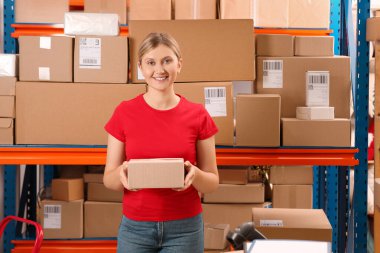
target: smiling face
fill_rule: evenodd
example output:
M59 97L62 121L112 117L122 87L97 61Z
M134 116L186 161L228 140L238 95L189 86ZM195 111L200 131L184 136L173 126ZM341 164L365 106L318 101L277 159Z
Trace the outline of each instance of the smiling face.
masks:
M182 61L177 56L172 49L162 44L160 44L143 55L139 63L139 67L148 85L148 87L156 90L163 91L167 89L172 87L177 75L181 71Z

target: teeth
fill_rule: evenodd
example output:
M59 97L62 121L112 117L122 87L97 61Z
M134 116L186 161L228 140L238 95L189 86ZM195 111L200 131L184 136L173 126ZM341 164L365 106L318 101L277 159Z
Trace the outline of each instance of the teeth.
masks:
M154 79L161 81L166 79L166 77L157 77Z

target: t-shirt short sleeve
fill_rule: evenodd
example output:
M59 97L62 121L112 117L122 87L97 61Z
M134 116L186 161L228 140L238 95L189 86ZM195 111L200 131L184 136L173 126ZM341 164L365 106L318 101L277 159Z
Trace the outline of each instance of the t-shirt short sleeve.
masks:
M218 132L218 129L215 123L207 111L202 105L200 111L199 115L199 119L200 121L198 139L203 140L209 138L214 135Z
M122 142L125 142L125 136L122 119L122 104L121 104L117 106L113 114L109 120L104 127L107 132L117 139Z

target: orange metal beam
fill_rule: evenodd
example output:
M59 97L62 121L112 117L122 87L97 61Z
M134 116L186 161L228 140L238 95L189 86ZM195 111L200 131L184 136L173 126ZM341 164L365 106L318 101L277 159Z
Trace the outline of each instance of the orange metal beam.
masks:
M216 151L218 165L326 165L353 166L358 164L358 160L354 157L358 150L353 148L341 149L296 149L278 148L256 149L224 148L217 148ZM53 165L62 164L104 165L106 160L106 148L68 148L40 147L16 147L10 147L0 148L0 164L10 164L14 165L23 164L37 164L41 165L48 164Z
M70 0L69 3L70 6L81 7L85 6L84 5L84 0Z
M285 34L303 36L326 36L330 35L333 31L334 30L327 30L321 29L323 30L307 29L280 29L260 28L256 28L254 31L254 33L259 34Z

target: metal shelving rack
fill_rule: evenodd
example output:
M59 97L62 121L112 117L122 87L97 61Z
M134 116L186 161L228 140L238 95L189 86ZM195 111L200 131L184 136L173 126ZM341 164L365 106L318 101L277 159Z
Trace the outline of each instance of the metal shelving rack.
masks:
M243 149L217 148L217 160L219 165L255 164L260 165L297 165L301 164L320 165L314 169L314 208L323 208L326 212L333 227L333 252L351 252L367 252L367 157L368 105L368 44L365 40L365 22L369 15L369 0L358 0L358 22L357 49L356 80L354 80L355 120L355 138L356 148L338 149L295 149L291 148L265 149ZM97 147L62 147L12 146L10 147L0 147L0 164L4 164L4 211L5 215L12 215L16 214L15 192L16 172L17 164L105 164L105 149ZM331 0L331 26L335 40L335 53L340 54L344 52L343 48L347 44L344 7L349 6L350 0ZM17 53L17 44L15 38L24 33L15 32L15 28L19 31L27 26L18 27L14 24L14 0L4 0L4 53ZM349 168L354 166L355 172L355 186L352 206L350 211L348 193L348 178ZM92 248L94 252L114 252L114 243L109 241L91 241L98 244L99 251ZM81 252L89 240L69 242L60 241L55 245L55 249L67 243L71 247L75 244L79 244L78 248L73 247L73 252ZM14 229L11 228L4 233L4 252L8 253L11 249L11 241L14 237ZM22 249L29 241L15 241L16 248L21 247L19 252L23 252ZM83 2L71 0L72 5L79 7ZM32 27L33 32L38 31L41 27ZM44 252L54 252L54 248L49 248ZM52 34L51 30L40 35ZM56 243L55 241L48 241L48 245Z

